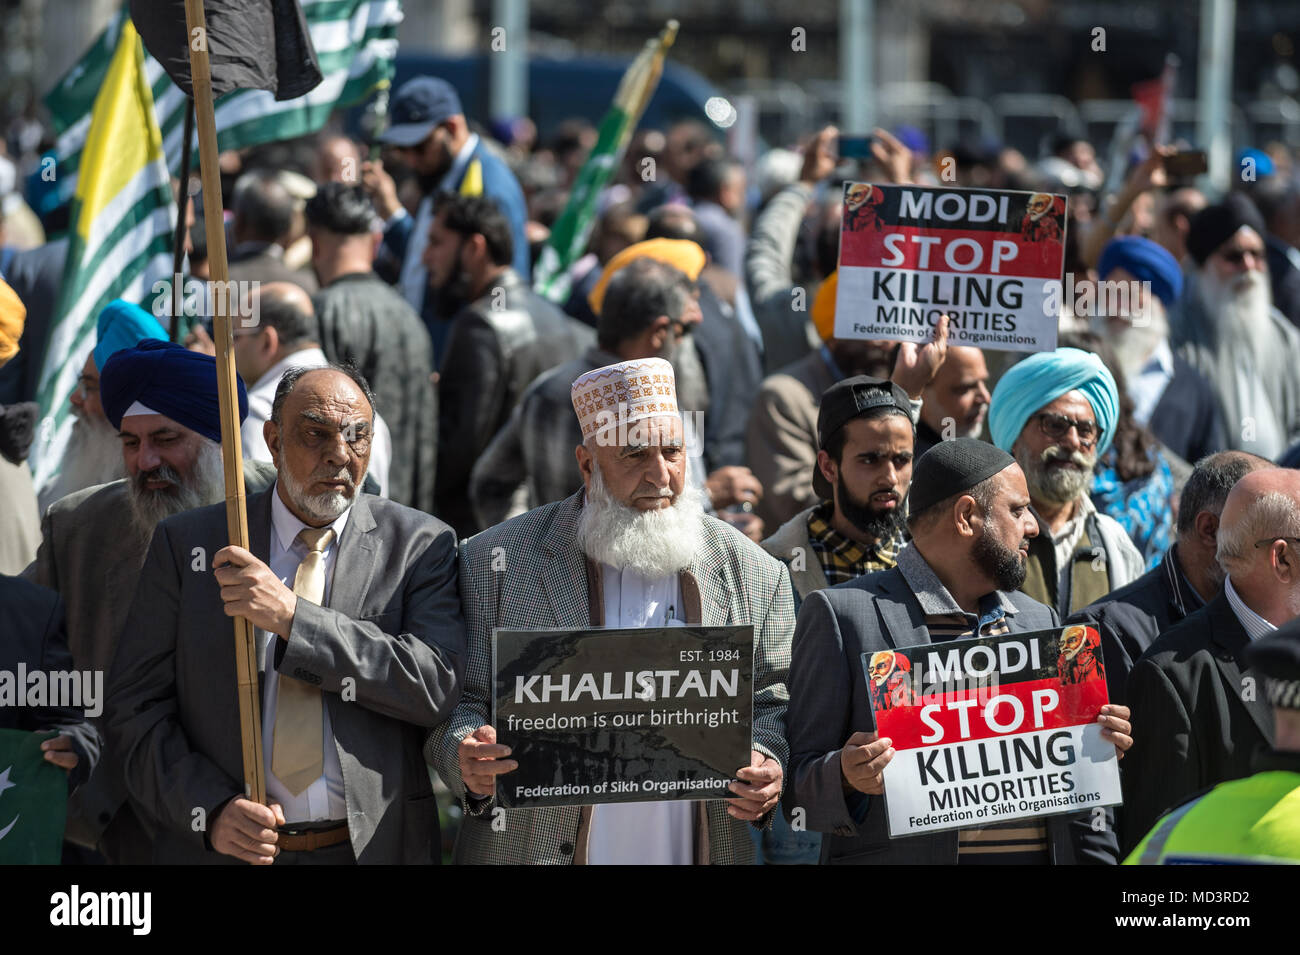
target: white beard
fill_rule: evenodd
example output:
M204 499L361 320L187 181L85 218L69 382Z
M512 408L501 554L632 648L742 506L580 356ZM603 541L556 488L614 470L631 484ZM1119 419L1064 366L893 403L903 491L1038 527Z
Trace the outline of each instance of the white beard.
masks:
M126 476L121 442L117 434L108 423L97 418L78 415L73 423L68 443L63 455L60 472L44 489L41 496L43 506L82 489L116 481Z
M168 466L164 465L150 473L175 482L173 489L158 491L141 488L139 476L129 481L129 499L136 532L146 540L150 540L157 524L165 518L191 509L216 503L225 497L224 468L220 445L210 440L203 439L189 478L182 478Z
M1256 271L1243 272L1225 284L1214 277L1208 269L1203 269L1197 276L1198 291L1207 315L1217 329L1219 341L1244 340L1256 356L1261 356L1280 346L1281 342L1271 322L1271 288L1266 274Z
M338 491L328 491L321 494L309 495L305 493L305 486L298 483L286 467L278 474L277 479L283 481L289 499L309 518L322 524L331 523L350 507L356 495L357 487L352 481L351 476L342 468L335 474L314 475L312 479L340 480L349 483L349 493Z
M630 570L649 580L666 577L688 567L698 552L703 533L703 493L691 486L687 485L668 508L642 511L614 500L604 485L599 465L595 464L585 504L579 517L576 540L580 550L596 562L610 565L620 570Z
M1167 315L1162 303L1154 299L1147 303L1146 311L1123 323L1111 322L1104 316L1095 316L1091 323L1094 332L1111 343L1123 374L1130 382L1137 376L1161 342L1168 338L1169 330Z

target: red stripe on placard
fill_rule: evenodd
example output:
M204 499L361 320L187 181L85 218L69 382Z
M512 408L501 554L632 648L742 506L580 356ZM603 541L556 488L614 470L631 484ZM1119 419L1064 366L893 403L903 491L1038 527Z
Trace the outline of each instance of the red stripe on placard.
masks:
M1062 238L1031 238L1019 232L1000 232L884 225L881 231L871 228L856 231L842 230L839 265L844 266L921 270L948 274L1036 278L1061 280L1064 250Z
M1079 684L1062 685L1058 678L1001 685L978 693L973 691L939 694L916 706L897 706L875 714L879 736L891 738L894 749L907 749L1004 736L1033 731L1062 728L1094 722L1108 700L1105 680L1098 679ZM1052 690L1057 694L1055 707L1048 709L1050 699L1042 697L1040 723L1036 722L1034 692ZM922 742L922 737L932 737L936 730L921 719L923 708L931 722L942 728L942 737ZM971 698L977 701L966 709L968 730L962 734L961 710ZM1008 698L1012 697L1020 703L1019 712ZM1004 729L995 728L988 721L989 716ZM1020 723L1014 726L1018 711Z

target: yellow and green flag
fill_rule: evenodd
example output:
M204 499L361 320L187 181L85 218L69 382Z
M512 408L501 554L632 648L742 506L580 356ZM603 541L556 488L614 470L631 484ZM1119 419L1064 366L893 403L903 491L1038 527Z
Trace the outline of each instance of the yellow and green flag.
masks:
M96 343L96 321L102 308L114 298L143 302L156 281L171 279L171 243L176 220L176 209L139 35L128 19L95 99L80 161L72 209L67 258L37 390L42 419L30 457L36 485L41 488L56 472L74 420L68 402L86 358Z
M595 219L599 195L621 162L628 143L658 83L667 52L675 40L679 24L673 19L658 36L649 40L623 76L611 107L602 120L596 143L576 178L569 198L540 253L533 280L535 291L554 302L564 302L570 291L569 267L584 253Z

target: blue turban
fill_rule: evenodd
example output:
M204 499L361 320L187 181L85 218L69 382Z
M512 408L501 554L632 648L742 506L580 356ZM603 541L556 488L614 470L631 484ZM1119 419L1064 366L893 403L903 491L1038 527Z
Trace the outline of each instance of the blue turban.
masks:
M132 347L145 339L167 340L167 333L161 324L148 312L139 306L117 299L108 304L99 314L97 326L97 344L94 350L94 361L97 368L102 371L109 357L117 351Z
M137 402L216 442L221 440L216 361L214 357L189 350L178 344L146 338L136 346L113 353L101 371L100 390L101 400L106 416L115 429L120 429L124 414ZM248 413L247 396L243 383L236 378L238 389L239 419L242 424Z
M988 418L993 444L1006 451L1010 451L1030 417L1057 398L1077 389L1085 396L1091 406L1101 433L1096 449L1098 456L1106 451L1111 442L1119 412L1119 398L1116 383L1101 359L1093 353L1073 348L1059 348L1053 352L1036 353L1013 366L1002 376L993 393Z
M1160 245L1148 239L1135 236L1126 236L1113 239L1103 248L1098 267L1098 275L1103 281L1115 268L1123 268L1140 281L1149 282L1152 290L1166 307L1171 307L1181 294L1183 281L1182 271L1176 259Z

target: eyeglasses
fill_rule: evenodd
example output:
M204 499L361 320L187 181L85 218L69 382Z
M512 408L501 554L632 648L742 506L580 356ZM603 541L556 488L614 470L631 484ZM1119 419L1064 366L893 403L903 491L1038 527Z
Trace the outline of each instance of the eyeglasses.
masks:
M1243 264L1247 256L1251 257L1257 262L1263 261L1265 254L1263 250L1245 249L1234 249L1230 250L1222 251L1218 254L1229 264L1238 265Z
M1047 412L1040 412L1036 417L1043 432L1046 436L1054 440L1061 440L1065 438L1071 428L1074 428L1082 445L1088 447L1095 443L1098 432L1096 424L1091 421L1072 419L1063 415Z
M1260 540L1255 542L1254 547L1257 549L1264 546L1270 546L1278 540L1291 541L1300 541L1300 537L1279 535L1271 538Z

